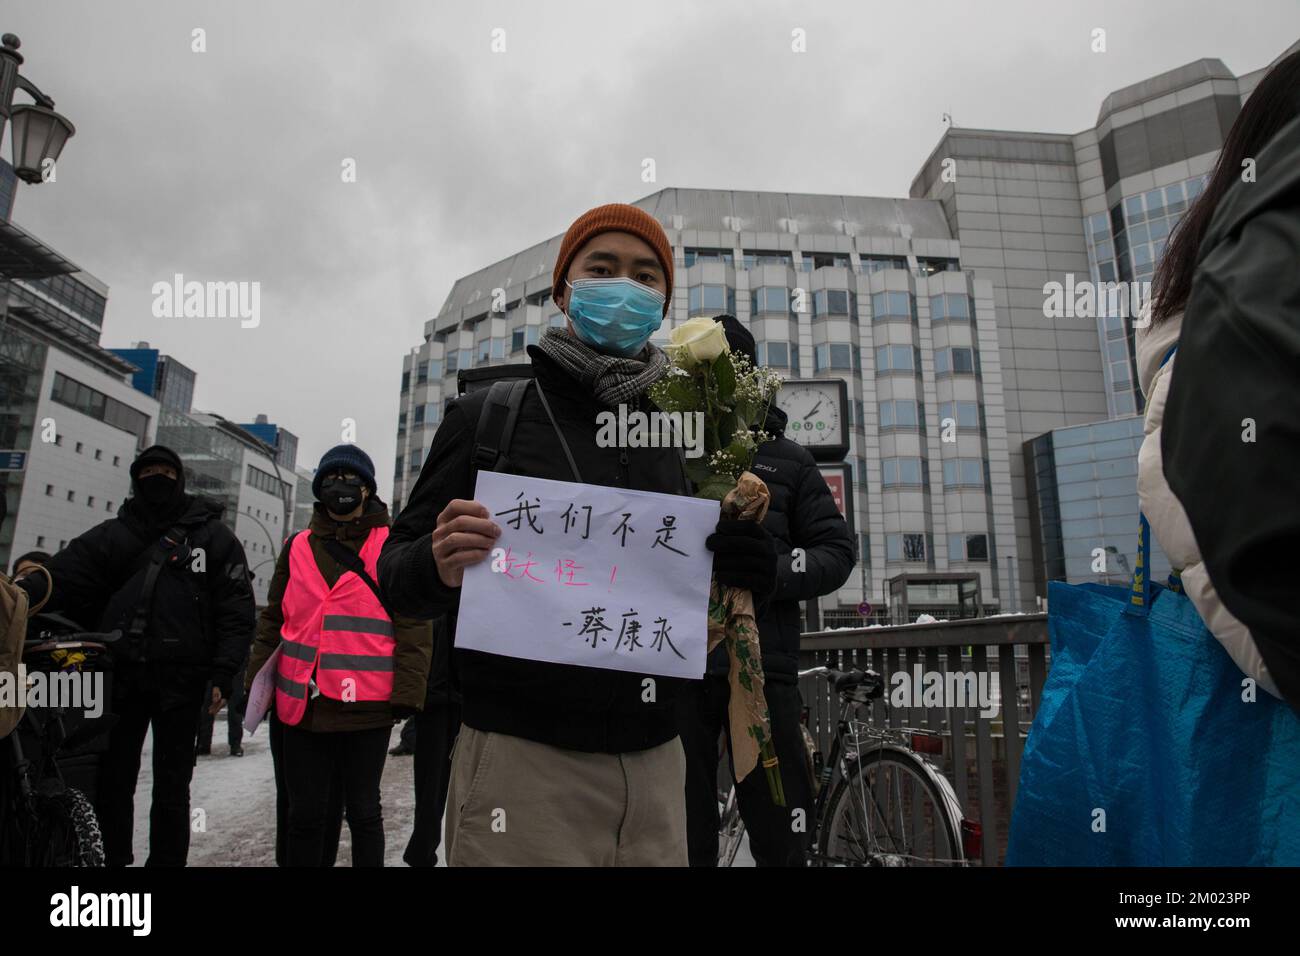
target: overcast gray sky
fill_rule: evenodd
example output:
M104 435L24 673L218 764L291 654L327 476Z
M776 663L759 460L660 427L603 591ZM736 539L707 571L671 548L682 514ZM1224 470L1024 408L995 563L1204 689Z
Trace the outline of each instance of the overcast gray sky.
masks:
M391 488L401 362L458 277L563 230L581 211L603 202L632 200L671 186L902 196L942 132L945 111L958 126L1072 133L1092 126L1107 92L1201 57L1220 57L1237 75L1264 66L1300 35L1300 5L1295 0L1218 2L800 2L423 2L288 0L241 2L20 0L5 5L0 29L22 37L25 71L77 126L50 185L20 186L13 219L111 286L102 343L119 347L143 339L198 371L195 406L243 421L262 411L301 437L300 463L311 468L349 416L358 422L357 442L374 457L382 495ZM151 286L177 273L188 279L261 282L261 325L245 330L236 319L154 319ZM1092 53L1089 36L1096 26L1107 30L1107 52ZM806 30L807 53L791 53L791 30ZM640 180L644 157L656 159L657 183ZM190 52L194 28L206 30L206 53ZM357 162L357 183L342 182L343 159ZM494 29L505 30L505 53L491 52Z

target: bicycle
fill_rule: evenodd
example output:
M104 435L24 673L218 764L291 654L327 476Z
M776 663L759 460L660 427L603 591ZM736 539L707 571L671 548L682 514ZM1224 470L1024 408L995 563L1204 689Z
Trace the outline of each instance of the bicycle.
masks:
M934 752L940 734L925 729L876 727L860 713L875 700L884 700L884 679L872 670L841 671L822 666L799 672L799 677L822 677L829 680L841 703L830 752L823 761L804 722L803 731L815 798L811 838L806 863L811 866L963 866L980 855L983 831L978 823L966 819L950 783L920 751ZM720 796L719 866L732 865L744 833L734 786Z
M92 803L80 789L68 786L60 769L60 755L82 748L110 729L112 717L83 721L70 734L65 720L73 711L63 707L26 708L17 726L0 745L0 863L19 866L98 867L105 866L104 845ZM24 640L22 660L29 672L76 673L95 669L121 632L74 632L53 637L43 632L36 638Z

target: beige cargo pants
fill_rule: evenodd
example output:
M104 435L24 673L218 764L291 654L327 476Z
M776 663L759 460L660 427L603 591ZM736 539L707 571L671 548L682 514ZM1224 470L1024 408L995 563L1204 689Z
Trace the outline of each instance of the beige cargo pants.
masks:
M685 756L679 738L649 750L620 754L602 754L578 752L462 725L453 753L446 816L447 859L450 866L686 866Z

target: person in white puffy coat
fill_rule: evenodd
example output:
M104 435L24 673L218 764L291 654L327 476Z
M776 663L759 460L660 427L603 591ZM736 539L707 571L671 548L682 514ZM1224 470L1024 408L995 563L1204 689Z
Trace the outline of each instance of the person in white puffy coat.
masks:
M1291 565L1300 549L1300 273L1295 256L1300 246L1300 51L1280 60L1258 84L1231 127L1204 190L1173 231L1156 272L1148 323L1135 322L1138 379L1147 402L1137 481L1141 509L1204 623L1246 677L1300 714L1300 588Z
M1268 672L1266 664L1248 629L1225 607L1216 592L1202 558L1186 512L1166 480L1161 449L1161 428L1176 362L1176 349L1182 326L1182 313L1175 313L1160 323L1136 330L1136 354L1139 383L1146 400L1144 435L1138 458L1138 492L1142 514L1148 519L1152 534L1181 580L1181 586L1210 630L1242 672L1275 697L1282 696Z

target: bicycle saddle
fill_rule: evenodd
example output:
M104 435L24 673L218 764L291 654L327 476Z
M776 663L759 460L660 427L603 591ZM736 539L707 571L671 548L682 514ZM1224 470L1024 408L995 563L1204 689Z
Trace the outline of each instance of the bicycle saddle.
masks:
M872 670L852 669L848 671L839 671L831 669L827 675L831 681L837 693L843 694L860 689L866 699L875 699L883 696L884 682L880 674Z

